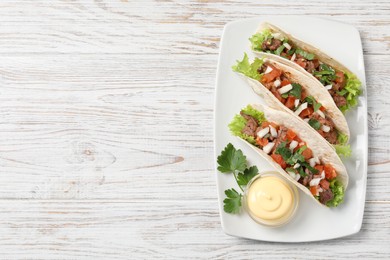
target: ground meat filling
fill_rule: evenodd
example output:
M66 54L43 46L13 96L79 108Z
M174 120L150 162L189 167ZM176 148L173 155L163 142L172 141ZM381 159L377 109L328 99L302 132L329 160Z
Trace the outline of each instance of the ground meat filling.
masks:
M329 183L336 178L337 174L332 165L322 163L320 159L314 156L312 151L306 144L294 131L284 126L280 126L272 122L267 122L258 123L255 118L241 111L241 115L246 121L246 125L241 132L254 138L255 142L255 146L267 153L277 163L296 181L304 185L319 202L326 205L334 196Z
M280 40L272 37L262 42L261 49L266 52L271 52L274 54L279 55L294 62L303 68L308 72L313 75L325 86L326 86L334 101L338 107L346 106L347 102L345 97L337 93L345 87L346 83L345 74L342 72L336 70L330 66L326 64L324 65L328 68L333 72L333 76L331 78L327 78L327 80L323 80L321 73L321 65L323 64L319 60L312 57L304 56L297 52L296 46L286 39ZM285 47L280 53L275 52L281 45L289 46L289 48ZM331 86L330 88L327 86Z
M262 76L260 81L278 100L308 123L331 144L338 144L338 132L332 120L327 117L327 113L325 108L315 100L312 96L308 96L306 92L301 85L289 80L289 76L285 73L266 61L258 70L258 71ZM318 60L308 61L309 66L315 68L319 66ZM246 128L245 131L247 134L252 133L256 130L252 128Z
M263 50L267 50L274 51L282 45L282 41L278 39L274 38L267 40L262 43L262 48Z
M254 136L257 128L258 128L257 121L252 117L241 112L240 114L244 117L247 121L245 128L241 131L245 134L249 136Z

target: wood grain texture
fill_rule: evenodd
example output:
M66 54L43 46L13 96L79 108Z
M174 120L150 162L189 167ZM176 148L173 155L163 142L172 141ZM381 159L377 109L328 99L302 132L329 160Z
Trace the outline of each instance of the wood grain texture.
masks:
M24 257L45 259L74 258L122 259L155 258L180 259L187 258L222 259L231 258L282 259L300 258L304 250L311 257L320 259L349 258L368 258L387 257L390 253L388 231L390 227L390 219L382 216L390 214L390 205L386 203L367 203L366 214L361 232L356 235L336 240L324 241L320 243L305 243L297 244L260 242L237 238L225 235L221 229L218 209L216 200L187 201L183 200L171 201L161 201L148 200L115 202L102 200L94 201L59 201L53 200L13 201L1 200L0 224L2 228L2 257L7 259ZM358 244L365 244L359 249ZM21 245L25 250L18 250Z
M161 1L97 1L1 1L0 6L0 163L0 228L3 232L0 241L0 259L56 259L95 258L99 259L194 258L264 258L287 259L303 257L302 252L313 258L328 259L336 257L363 258L389 258L390 222L390 122L388 115L390 92L388 87L390 66L390 1L328 1L323 3L303 1ZM352 237L318 243L288 244L265 243L229 237L222 233L217 206L213 151L213 108L215 76L220 36L225 23L233 20L273 14L302 14L334 19L356 26L361 34L365 56L369 113L369 160L366 210L362 231Z

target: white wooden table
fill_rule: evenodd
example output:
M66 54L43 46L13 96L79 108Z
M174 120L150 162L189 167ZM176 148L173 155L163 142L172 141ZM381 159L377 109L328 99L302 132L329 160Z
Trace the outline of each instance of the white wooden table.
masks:
M307 257L331 259L345 257L353 259L390 258L390 124L389 114L390 90L390 2L385 0L371 1L332 0L319 2L295 1L124 1L11 1L0 2L0 133L0 258L5 259L61 259L90 258L94 259L189 258L258 258L291 258ZM244 240L225 235L221 230L216 193L213 148L213 97L219 41L225 23L236 19L259 16L265 14L300 14L331 18L354 25L360 30L364 46L369 102L369 167L366 209L361 233L350 237L317 243L281 244Z

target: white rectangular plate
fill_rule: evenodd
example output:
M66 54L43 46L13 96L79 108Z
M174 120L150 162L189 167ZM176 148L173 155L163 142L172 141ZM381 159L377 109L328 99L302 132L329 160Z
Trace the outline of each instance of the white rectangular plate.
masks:
M321 49L342 63L358 76L362 83L363 93L360 97L358 107L346 115L351 132L351 145L353 152L352 158L343 160L350 177L350 182L345 197L344 203L335 209L324 208L314 202L306 195L300 192L300 205L297 213L291 222L281 228L268 228L255 223L244 211L237 215L228 214L223 211L224 190L231 188L239 190L232 175L219 173L216 169L220 213L223 230L230 235L258 240L284 242L299 242L332 239L357 233L361 227L364 212L367 172L367 109L364 64L361 41L359 33L354 27L339 22L309 17L281 16L273 16L242 20L230 23L225 26L221 43L217 75L215 109L215 159L229 142L242 150L247 157L250 165L256 165L262 171L273 169L267 162L229 133L228 125L235 114L248 104L253 103L265 104L263 99L256 95L249 86L232 71L231 67L238 59L242 59L244 52L253 57L250 48L248 38L254 33L261 22L266 21L273 23L295 36Z

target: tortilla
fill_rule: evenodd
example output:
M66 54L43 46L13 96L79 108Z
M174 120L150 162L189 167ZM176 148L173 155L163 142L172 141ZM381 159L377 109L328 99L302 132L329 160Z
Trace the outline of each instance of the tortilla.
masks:
M318 157L322 163L332 165L338 175L336 179L340 181L343 185L345 191L348 185L349 179L347 171L345 167L335 151L330 148L326 140L317 135L314 135L310 126L306 124L302 124L300 120L293 116L292 118L290 114L269 107L256 104L250 104L253 108L264 113L266 120L286 127L296 132L312 151L314 157ZM277 163L266 153L262 150L243 139L239 138L253 149L270 163L279 173L321 205L324 206L313 196L308 188L296 181Z
M338 108L326 89L322 86L320 82L311 77L307 77L300 72L285 64L266 58L264 58L264 62L267 62L289 75L290 80L299 83L309 96L312 96L326 108L328 117L333 121L337 130L343 134L345 134L349 141L350 135L350 131L346 120L342 112ZM321 137L317 131L312 128L297 115L277 99L263 84L258 81L239 73L253 89L255 93L263 97L268 105L276 109L282 110L298 120L300 124L308 126L313 134ZM331 144L326 141L327 144L333 148Z
M270 29L271 32L276 33L280 33L280 35L287 38L293 42L296 46L305 51L310 53L314 53L317 59L322 62L331 66L337 70L342 71L345 73L353 73L346 67L343 64L329 56L318 48L315 47L298 39L287 33L278 27L269 23L263 22L259 27L256 33L261 33L265 29ZM297 64L289 60L277 55L269 53L257 51L253 51L260 56L272 58L277 61L292 67L298 70L308 76L318 81L313 75L308 72L303 68ZM323 87L321 83L319 84Z

